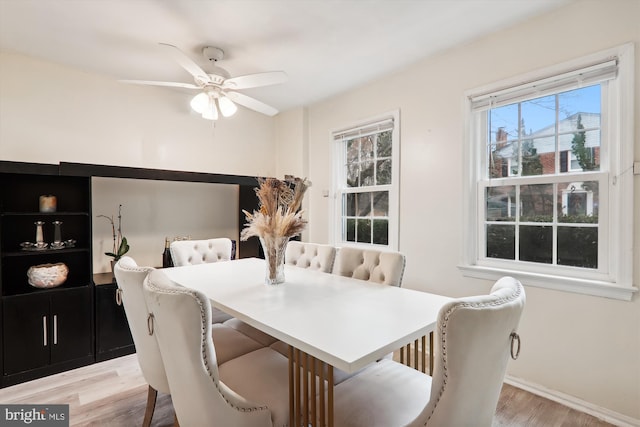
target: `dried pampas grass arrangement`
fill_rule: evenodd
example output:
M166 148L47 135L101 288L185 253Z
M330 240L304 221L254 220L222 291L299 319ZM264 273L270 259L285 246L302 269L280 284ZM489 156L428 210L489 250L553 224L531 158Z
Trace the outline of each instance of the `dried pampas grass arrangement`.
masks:
M241 233L241 240L246 240L250 237L255 236L263 238L292 237L300 234L306 226L307 222L302 216L303 212L300 208L304 195L310 184L309 180L286 175L284 180L273 178L258 178L259 187L255 189L259 202L259 210L251 213L243 209L247 222Z
M305 229L307 221L301 217L304 212L300 209L305 192L311 184L308 180L287 175L284 180L273 178L258 178L259 187L255 189L259 202L259 210L251 213L243 209L247 222L240 236L242 241L254 236L259 237L263 248L268 265L266 283L275 284L283 282L284 278L283 266L284 262L284 254L288 240L292 237L298 235Z

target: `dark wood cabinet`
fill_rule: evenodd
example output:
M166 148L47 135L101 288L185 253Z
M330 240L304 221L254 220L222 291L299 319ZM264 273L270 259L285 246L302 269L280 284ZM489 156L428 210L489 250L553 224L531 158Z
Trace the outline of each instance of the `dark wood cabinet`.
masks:
M46 164L0 161L0 322L0 388L100 361L136 352L124 310L115 300L116 284L102 274L93 275L92 248L91 178L95 176L105 177L211 183L237 185L240 193L239 210L241 228L245 221L242 209L252 211L258 207L254 189L257 183L254 177L244 176L70 163ZM70 269L66 281L56 288L44 289L35 288L28 283L27 272L32 265L63 263ZM75 240L75 244L56 249L26 250L20 245L25 242L35 242L36 231L35 221L43 221L44 242L51 243L54 239L54 222L61 222L62 240ZM246 242L238 241L239 257L259 256L261 248L257 237ZM39 198L44 195L56 195L57 206L54 212L40 212Z
M4 168L0 168L0 297L2 301L2 349L1 353L2 373L0 385L5 386L91 363L94 359L92 260L91 253L91 195L90 178L82 177L60 176L51 165L23 164L11 164L12 170L6 173ZM32 286L26 274L31 266L64 263L68 269L67 279L60 286L45 289ZM39 201L40 195L55 195L58 201L54 212L40 212ZM42 232L47 248L23 248L24 242L36 243L36 221L44 223ZM70 243L54 249L51 244L54 240L54 222L60 223L61 239Z
M117 284L112 282L113 276L109 273L94 274L95 292L96 342L96 361L101 361L128 354L134 353L135 349L123 305L118 304L116 300Z
M4 362L3 376L8 377L25 372L76 360L81 364L85 361L91 361L93 353L92 348L91 297L89 287L59 292L52 291L26 295L21 295L4 298L3 303Z

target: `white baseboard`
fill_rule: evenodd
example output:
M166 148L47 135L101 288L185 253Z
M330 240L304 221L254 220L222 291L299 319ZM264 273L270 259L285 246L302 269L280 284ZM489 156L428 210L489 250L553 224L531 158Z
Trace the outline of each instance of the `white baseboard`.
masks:
M547 388L538 384L532 383L522 379L507 375L504 382L515 387L519 388L579 411L593 416L597 418L620 427L640 427L640 419L636 419L596 405L566 394L553 390Z

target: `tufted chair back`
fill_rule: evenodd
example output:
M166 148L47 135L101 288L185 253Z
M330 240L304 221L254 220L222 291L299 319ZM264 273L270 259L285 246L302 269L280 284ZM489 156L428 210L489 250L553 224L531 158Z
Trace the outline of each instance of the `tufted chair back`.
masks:
M374 250L345 247L338 249L336 256L336 260L333 269L333 274L395 286L401 287L405 264L405 256L398 252L386 252Z
M143 282L149 272L155 269L151 267L139 267L131 257L123 256L114 267L114 274L122 297L122 301L136 350L137 358L143 375L149 386L148 395L147 410L143 424L147 426L150 424L157 392L169 393L169 387L160 351L155 338L149 335L147 325L148 310L143 293Z
M157 341L162 354L172 393L172 400L179 423L183 426L234 426L243 427L272 426L272 413L267 405L253 403L229 388L221 379L214 343L211 339L211 306L206 296L199 292L175 284L160 270L156 270L146 278L143 291L154 322L153 337ZM280 354L275 355L282 358L286 371L286 360ZM249 378L255 385L260 378ZM283 382L287 391L286 373ZM284 399L285 408L288 402ZM262 349L273 353L270 349Z
M460 298L444 306L439 313L435 343L435 363L431 391L431 398L422 415L428 426L472 425L483 426L491 426L505 374L508 361L514 345L512 334L516 332L524 307L526 298L524 289L519 281L511 277L503 277L494 284L489 295Z
M209 263L221 261L228 261L231 259L232 247L232 241L227 238L216 238L205 240L191 240L175 241L170 244L170 251L174 266L179 266Z
M332 271L336 252L336 248L332 246L312 243L305 243L297 241L290 241L287 245L285 256L285 264L296 266L296 267L322 271L328 273Z

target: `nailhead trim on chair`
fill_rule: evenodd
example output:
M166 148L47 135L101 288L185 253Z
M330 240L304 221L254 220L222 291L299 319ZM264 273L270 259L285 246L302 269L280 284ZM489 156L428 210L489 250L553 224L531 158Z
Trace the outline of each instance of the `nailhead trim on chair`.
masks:
M249 412L269 410L269 407L265 405L249 408L241 408L236 406L230 401L228 399L225 392L220 388L213 374L210 368L208 359L206 355L206 340L211 338L211 336L207 337L207 331L206 327L202 327L207 322L205 308L201 300L197 295L197 292L190 290L186 288L178 290L162 289L158 288L150 281L147 282L154 291L169 294L184 294L186 293L194 297L200 308L201 319L201 348L202 358L206 369L216 388L229 406L240 412Z
M442 326L440 327L442 348L441 353L442 357L441 357L443 369L443 381L442 386L439 391L437 399L432 411L428 416L424 426L426 426L431 418L446 387L448 376L448 370L446 344L446 339L448 322L451 315L460 308L465 308L469 307L474 308L481 308L500 305L511 302L519 297L523 288L521 284L517 287L517 291L506 297L489 302L463 302L456 304L451 307L444 313Z

